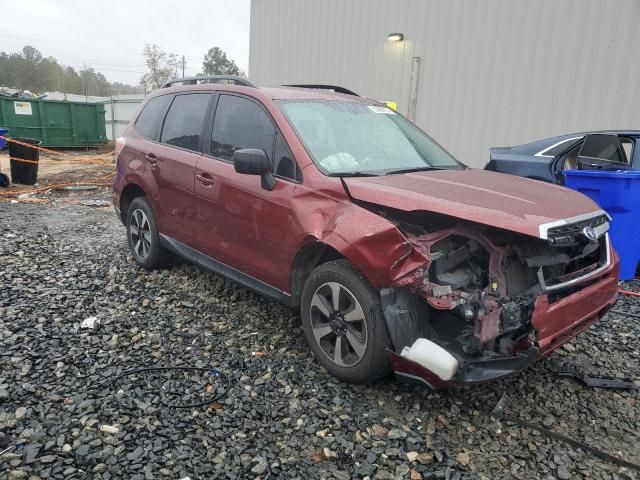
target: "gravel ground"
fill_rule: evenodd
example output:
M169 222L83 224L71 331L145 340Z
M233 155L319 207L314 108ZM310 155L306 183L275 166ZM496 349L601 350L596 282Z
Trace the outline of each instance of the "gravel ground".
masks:
M510 397L509 414L575 438L639 465L640 461L640 403L637 391L592 389L550 372L549 367L558 361L578 363L607 374L640 377L640 319L612 314L568 346L518 376L489 385L446 392L431 392L400 384L392 377L372 386L354 386L338 382L314 362L302 336L297 313L194 266L178 262L173 268L149 273L137 268L127 251L124 232L111 209L72 205L35 205L0 203L0 429L10 443L25 442L23 446L0 456L0 478L116 478L139 479L168 478L315 478L437 479L638 478L637 472L616 466L533 431L487 415L504 392ZM640 314L640 298L622 297L616 308ZM198 367L204 370L127 372L134 369L171 366ZM209 401L226 389L226 395L210 405L188 408L175 407ZM230 386L225 387L224 377L209 374L212 367L226 374ZM92 329L81 322L96 316ZM640 291L638 281L624 286Z

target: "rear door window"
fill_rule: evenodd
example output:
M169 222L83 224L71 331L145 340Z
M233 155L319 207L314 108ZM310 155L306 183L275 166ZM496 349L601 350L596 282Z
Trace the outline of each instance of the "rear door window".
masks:
M221 95L216 109L211 141L210 154L215 157L226 160L231 160L234 152L239 149L262 149L271 161L273 154L273 148L275 133L275 128L272 121L257 103L242 97L230 95Z
M156 140L157 136L158 128L162 119L162 116L166 108L172 97L169 95L165 95L153 98L148 101L139 115L134 125L139 134L148 139Z
M628 163L625 156L625 153L617 137L613 135L603 134L589 134L586 138L579 155L582 157L592 158L602 160L619 163Z
M177 95L174 99L165 118L160 142L170 145L194 151L200 151L201 136L208 107L212 94L195 94L189 94Z

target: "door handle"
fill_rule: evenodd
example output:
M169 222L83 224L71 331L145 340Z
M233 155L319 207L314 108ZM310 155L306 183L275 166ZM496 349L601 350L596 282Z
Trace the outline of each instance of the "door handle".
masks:
M148 162L151 167L155 167L157 164L157 160L158 162L156 155L152 153L147 153L145 156L146 161Z
M215 183L215 180L209 175L205 173L201 174L197 174L196 177L200 182L202 185L206 187L211 186Z

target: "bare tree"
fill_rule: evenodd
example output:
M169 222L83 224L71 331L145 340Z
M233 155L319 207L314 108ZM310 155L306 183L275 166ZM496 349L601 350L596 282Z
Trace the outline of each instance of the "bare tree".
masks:
M169 79L177 75L178 62L176 54L168 54L161 49L158 45L147 44L144 50L144 54L146 58L146 64L149 71L142 76L140 83L153 90L161 87Z

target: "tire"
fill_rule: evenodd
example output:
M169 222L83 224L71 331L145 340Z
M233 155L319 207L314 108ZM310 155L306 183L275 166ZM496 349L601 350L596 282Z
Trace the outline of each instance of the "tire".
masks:
M162 247L160 243L160 239L153 212L148 202L145 197L137 197L130 204L126 216L126 227L128 243L130 251L134 259L139 265L148 270L152 270L166 266L170 263L171 258L171 254ZM141 237L137 232L141 231L145 232Z
M323 264L315 269L306 280L301 297L301 316L303 331L317 361L334 376L348 383L370 384L385 376L391 371L386 351L390 344L379 293L371 287L362 274L350 262L338 260ZM336 314L335 304L336 291L338 309ZM362 315L364 321L355 320Z

